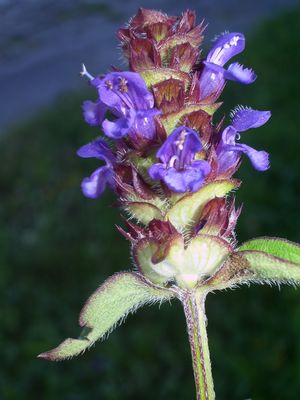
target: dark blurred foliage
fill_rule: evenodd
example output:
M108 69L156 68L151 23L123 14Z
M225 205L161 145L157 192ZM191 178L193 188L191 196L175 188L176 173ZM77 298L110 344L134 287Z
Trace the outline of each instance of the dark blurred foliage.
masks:
M194 399L194 387L184 317L179 303L163 305L159 310L155 306L141 310L115 331L105 343L99 343L84 356L62 363L51 363L36 359L36 355L55 346L66 337L78 335L77 316L84 301L98 285L113 272L130 268L129 245L116 231L114 224L119 222L118 210L110 205L115 200L108 193L99 201L86 200L80 193L79 184L83 176L88 175L98 163L79 159L74 155L77 148L94 137L96 131L83 123L80 111L82 98L92 98L93 92L65 97L48 112L2 139L0 180L1 194L0 286L2 299L0 324L1 352L0 399L18 399L72 400L97 399ZM244 209L239 222L238 235L240 242L254 236L276 235L300 242L299 214L300 210L299 118L300 72L300 13L299 9L266 24L250 39L242 62L253 67L260 77L251 88L228 83L222 113L237 104L250 105L255 108L272 110L272 120L265 127L243 134L242 141L270 152L272 167L267 173L258 173L245 161L239 175L245 181L238 194L238 203L244 202ZM262 286L212 294L207 301L208 325L217 399L298 399L300 395L300 291L290 288L279 289Z

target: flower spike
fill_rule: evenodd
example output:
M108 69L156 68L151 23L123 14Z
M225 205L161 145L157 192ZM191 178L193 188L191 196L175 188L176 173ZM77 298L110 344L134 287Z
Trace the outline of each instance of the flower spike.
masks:
M115 69L94 78L83 64L81 73L98 94L95 101L86 100L82 106L84 119L90 126L97 127L100 136L77 150L78 157L95 159L103 164L82 180L81 186L84 196L94 199L99 198L107 187L112 189L118 199L118 204L126 216L125 227L118 226L119 232L129 240L135 271L119 273L107 279L88 300L81 313L79 322L83 330L78 339L69 338L52 350L39 355L48 360L63 360L81 353L107 334L129 313L146 304L177 298L182 302L187 324L192 353L197 399L215 400L206 330L205 300L208 293L250 282L287 282L300 283L300 246L282 239L272 238L259 238L247 242L238 248L235 227L242 208L236 207L233 193L242 183L233 177L241 163L244 153L257 171L266 171L269 167L269 154L263 150L257 150L241 142L241 134L247 130L263 126L271 117L271 113L240 106L231 111L231 123L223 128L224 119L214 124L214 113L223 103L215 103L229 80L251 85L257 77L254 71L237 62L226 64L245 49L245 36L240 32L227 32L217 37L205 59L200 48L205 27L203 21L197 26L195 12L188 10L178 16L169 16L161 12L141 8L125 27L117 31L124 57L129 63L126 71Z

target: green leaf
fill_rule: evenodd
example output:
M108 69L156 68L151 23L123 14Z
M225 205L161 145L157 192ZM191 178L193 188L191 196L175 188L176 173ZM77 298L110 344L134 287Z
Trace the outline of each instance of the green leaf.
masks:
M107 281L96 290L87 301L80 314L79 323L83 330L79 338L77 339L68 338L57 347L47 352L40 354L38 357L53 361L58 361L73 357L83 352L94 344L98 340L110 333L119 321L124 319L129 313L134 311L145 304L152 304L156 302L162 302L166 300L170 300L174 295L172 291L150 285L142 276L136 273L126 272L122 273L118 273L107 279Z
M186 195L177 202L167 213L165 219L168 220L180 231L190 228L197 222L203 209L207 202L217 197L223 197L232 190L238 187L238 181L234 180L221 180L219 181L211 182L202 187L198 192Z
M285 239L278 238L272 237L263 237L257 238L244 243L239 249L239 251L250 250L261 251L280 258L296 263L300 263L300 245Z
M246 261L246 268L242 276L239 281L239 283L245 283L251 281L256 281L261 282L266 281L289 282L300 283L300 264L294 263L282 258L277 257L261 251L249 250L244 250L236 253L242 260Z

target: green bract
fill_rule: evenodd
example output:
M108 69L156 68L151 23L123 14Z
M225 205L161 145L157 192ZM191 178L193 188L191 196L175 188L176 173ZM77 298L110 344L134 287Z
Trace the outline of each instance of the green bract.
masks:
M212 182L202 187L199 191L195 193L189 194L183 197L167 212L166 217L176 228L180 231L191 228L198 220L200 216L201 212L206 204L211 200L217 197L223 197L229 192L234 189L238 187L238 181L230 180L224 180L220 181Z
M165 245L164 255L159 255L160 246L152 240L141 240L134 249L134 258L139 268L144 275L153 282L159 284L164 284L173 280L180 289L189 289L194 288L213 274L223 263L232 251L231 246L225 241L217 237L206 235L199 235L195 237L185 246L183 237L180 234L172 239Z

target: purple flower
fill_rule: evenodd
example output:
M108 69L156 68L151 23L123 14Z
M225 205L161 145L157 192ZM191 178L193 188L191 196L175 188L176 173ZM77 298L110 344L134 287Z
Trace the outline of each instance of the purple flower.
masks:
M102 124L103 131L109 137L113 139L120 139L128 134L132 140L141 139L152 140L155 135L155 126L154 117L161 112L154 107L154 99L152 94L147 88L145 82L139 74L134 72L113 72L109 73L102 78L94 78L88 73L84 67L82 74L87 76L90 80L92 85L98 89L99 99L96 103L87 100L83 105L84 115L86 122L93 126ZM117 118L112 121L104 118L106 111L109 111Z
M207 161L199 160L195 160L195 154L202 150L202 145L197 132L185 126L182 126L174 130L157 152L156 156L160 159L161 163L154 164L149 170L149 174L153 180L163 180L168 187L173 191L178 192L185 192L189 191L194 192L200 188L206 176L210 171L210 166Z
M236 166L242 153L246 154L249 158L254 168L259 171L266 171L269 167L269 156L267 152L263 151L258 151L247 145L236 143L240 136L239 133L250 129L259 127L265 124L271 116L270 111L260 111L247 108L238 107L232 114L232 124L223 130L221 140L217 148L218 166L218 172L221 173L228 170L230 168Z
M114 188L114 173L113 166L115 163L115 157L109 148L104 140L98 138L92 142L85 145L80 148L77 152L78 155L83 158L96 158L102 160L106 162L105 166L100 167L93 172L91 176L83 179L81 186L83 194L87 197L92 198L97 198L101 196L107 185Z
M204 63L204 67L200 79L200 92L201 100L208 97L213 96L214 101L220 94L224 87L226 80L232 80L247 84L253 83L255 81L256 77L255 73L250 69L244 67L238 63L230 64L227 70L223 67L230 59L244 50L245 46L245 38L243 34L233 32L235 33L224 33L217 39L213 47L210 51Z

